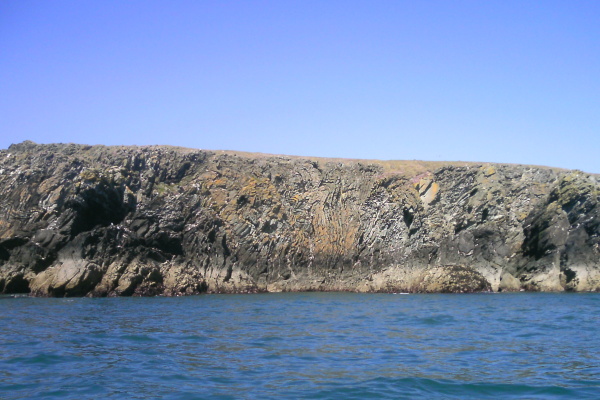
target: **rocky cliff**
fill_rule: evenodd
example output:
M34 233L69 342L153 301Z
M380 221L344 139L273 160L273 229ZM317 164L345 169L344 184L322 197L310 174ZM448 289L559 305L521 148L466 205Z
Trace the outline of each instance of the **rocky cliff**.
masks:
M493 164L339 160L206 151L160 146L138 147L113 147L64 144L39 145L25 141L0 152L0 293L28 292L40 296L178 295L210 292L311 291L453 292L538 290L543 291L600 291L600 177L580 172L539 167Z

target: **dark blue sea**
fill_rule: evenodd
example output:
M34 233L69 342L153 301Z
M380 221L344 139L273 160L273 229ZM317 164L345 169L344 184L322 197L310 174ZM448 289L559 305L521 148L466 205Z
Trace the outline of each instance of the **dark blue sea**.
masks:
M418 398L477 399L600 399L600 293L572 294L522 293L512 294L426 295L326 293L287 293L248 295L210 295L174 298L72 298L68 299L0 298L0 399L39 399L320 399L414 399Z

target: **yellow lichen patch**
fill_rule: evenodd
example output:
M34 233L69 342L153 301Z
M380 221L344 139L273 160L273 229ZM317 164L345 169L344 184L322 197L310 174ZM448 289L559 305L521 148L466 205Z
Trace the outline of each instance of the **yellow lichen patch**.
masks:
M313 221L312 222L315 236L315 251L325 254L331 254L340 255L345 254L354 248L359 229L358 222L358 218L349 208L343 207L324 207L322 203L314 209Z
M207 182L209 188L215 187L222 188L226 188L227 186L227 180L223 177L221 177L216 179L211 182Z
M210 197L212 201L211 203L211 207L212 209L220 211L226 204L228 199L227 192L224 190L217 190L212 192Z
M399 203L414 207L418 207L420 199L418 189L415 188L415 183L404 180L400 180L387 187L386 190L389 196L389 201L395 203Z
M295 195L291 198L292 203L295 203L293 204L300 202L303 198L303 196L299 193Z
M280 195L269 179L265 178L255 178L253 177L248 179L238 193L239 196L245 196L247 202L253 205L266 205L275 203L280 203Z
M411 181L415 189L420 193L418 194L422 194L428 189L429 185L433 182L433 177L431 173L427 172L427 173L419 175L420 176L414 177Z
M493 175L497 172L495 167L493 165L490 165L482 167L482 171L485 177L489 177Z

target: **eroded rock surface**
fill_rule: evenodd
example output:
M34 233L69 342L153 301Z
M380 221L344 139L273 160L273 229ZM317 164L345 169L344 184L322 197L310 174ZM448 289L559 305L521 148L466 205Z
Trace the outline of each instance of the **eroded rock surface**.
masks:
M113 147L64 144L40 145L25 142L0 151L0 293L30 292L40 296L178 295L195 293L326 290L400 292L450 292L539 290L544 291L600 291L600 239L599 176L541 167L492 164L336 160L194 150L161 146L137 147Z

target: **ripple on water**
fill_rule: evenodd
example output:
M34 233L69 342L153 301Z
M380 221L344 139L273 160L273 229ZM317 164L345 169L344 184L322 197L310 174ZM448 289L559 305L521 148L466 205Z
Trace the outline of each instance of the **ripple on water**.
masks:
M2 301L3 328L0 339L0 398L160 398L183 399L214 398L435 398L597 398L600 391L600 347L597 305L600 294L578 294L422 295L400 296L377 294L323 293L291 293L283 294L232 296L202 296L182 298L54 299L19 298Z

